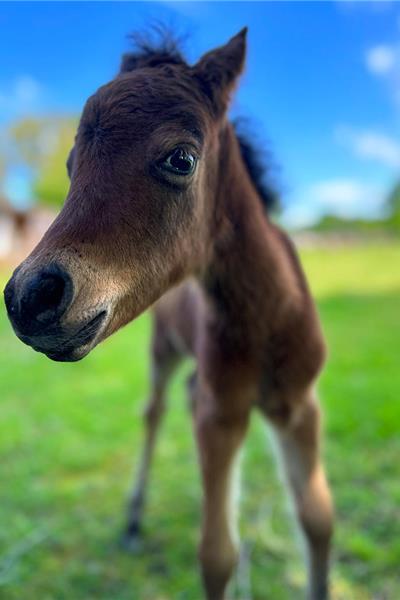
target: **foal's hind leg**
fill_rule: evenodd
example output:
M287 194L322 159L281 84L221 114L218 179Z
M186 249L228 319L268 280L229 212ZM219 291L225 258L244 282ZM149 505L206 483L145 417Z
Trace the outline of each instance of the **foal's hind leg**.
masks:
M157 435L165 409L166 388L169 380L178 363L181 356L168 338L161 325L156 320L152 351L152 367L151 390L149 398L144 411L145 437L140 459L139 466L129 502L128 509L128 518L125 542L133 542L140 532L141 528L149 475Z
M328 596L328 579L330 544L333 527L333 511L331 497L320 457L320 410L313 397L312 393L308 393L305 398L292 403L290 398L277 398L277 406L283 409L284 418L277 419L271 418L288 482L292 492L298 521L306 539L309 573L309 600L326 600Z

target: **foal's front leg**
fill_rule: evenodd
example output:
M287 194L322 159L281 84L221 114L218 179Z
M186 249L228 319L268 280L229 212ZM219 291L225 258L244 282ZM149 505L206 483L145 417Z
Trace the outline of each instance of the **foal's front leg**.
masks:
M293 407L287 414L285 421L273 423L275 432L287 477L292 493L298 522L305 535L308 555L309 577L309 600L326 600L329 596L328 583L330 546L333 527L333 510L331 497L320 456L320 409L311 391L304 395L297 398L295 403L286 398L281 398L281 402Z
M228 582L235 568L238 557L238 542L236 510L237 491L235 487L235 480L238 475L237 454L245 435L248 422L248 410L235 410L233 403L225 402L225 407L222 399L214 399L208 394L198 398L195 404L195 428L204 490L202 531L199 552L200 563L207 600L223 600Z

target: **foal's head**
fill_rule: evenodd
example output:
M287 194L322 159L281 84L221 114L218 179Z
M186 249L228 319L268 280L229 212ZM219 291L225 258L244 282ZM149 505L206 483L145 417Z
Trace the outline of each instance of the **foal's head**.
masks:
M56 361L73 361L82 358L100 341L141 313L172 286L200 269L210 251L215 216L220 153L220 133L226 125L225 114L232 89L243 67L245 52L245 29L224 45L208 53L194 66L188 66L177 52L147 50L125 56L118 76L95 93L85 105L73 147L67 163L70 180L70 189L62 210L33 252L16 270L5 290L5 299L10 319L19 338Z

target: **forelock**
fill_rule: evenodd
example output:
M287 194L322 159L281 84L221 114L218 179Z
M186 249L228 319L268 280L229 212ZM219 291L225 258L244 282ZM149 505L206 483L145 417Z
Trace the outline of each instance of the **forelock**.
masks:
M123 55L120 68L120 73L124 73L145 67L157 67L161 65L187 65L180 48L181 42L171 31L164 26L160 25L155 25L150 30L145 33L141 32L133 32L129 37L133 45L133 50Z

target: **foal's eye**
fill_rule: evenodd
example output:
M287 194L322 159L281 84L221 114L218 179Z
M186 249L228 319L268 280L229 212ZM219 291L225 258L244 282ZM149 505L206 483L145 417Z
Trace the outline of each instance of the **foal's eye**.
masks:
M189 152L181 148L176 148L167 156L161 164L162 168L175 174L184 176L185 175L189 175L193 173L196 163L196 158Z

